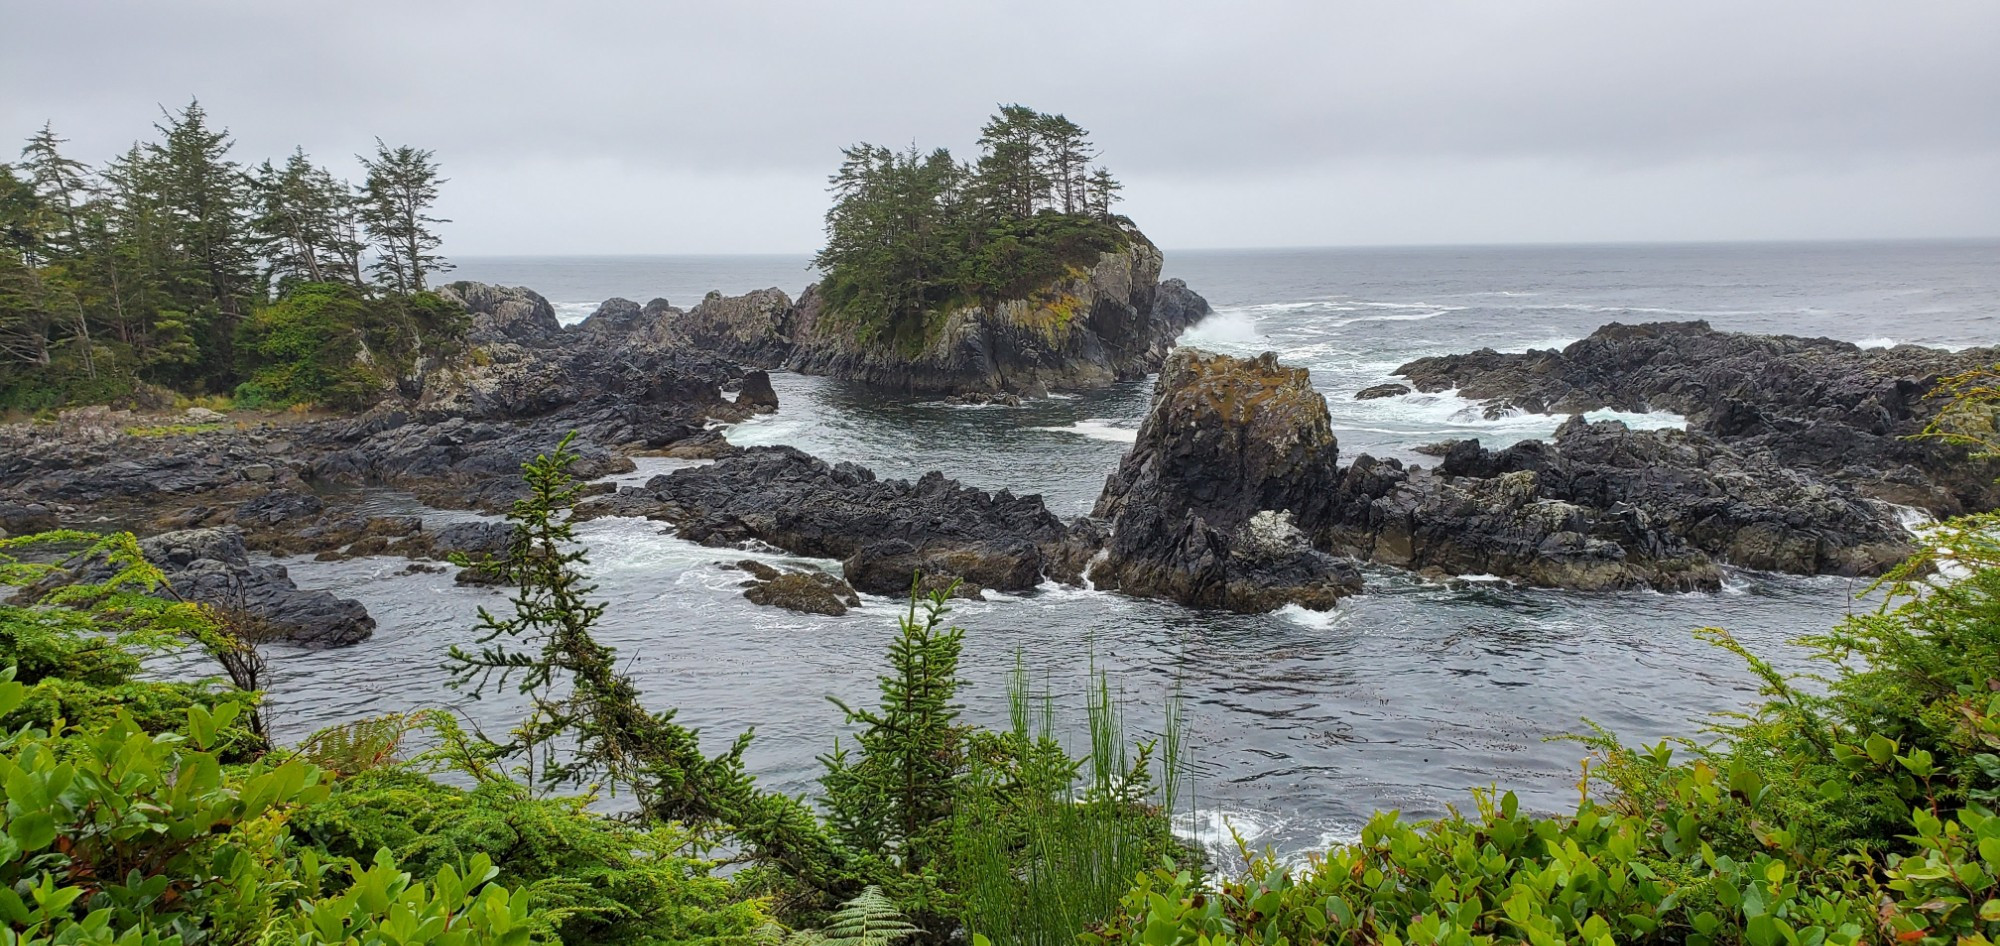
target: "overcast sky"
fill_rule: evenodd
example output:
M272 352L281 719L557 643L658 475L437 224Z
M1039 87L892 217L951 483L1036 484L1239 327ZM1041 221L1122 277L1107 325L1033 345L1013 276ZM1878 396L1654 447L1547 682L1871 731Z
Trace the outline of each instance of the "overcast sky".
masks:
M50 119L78 157L95 162L150 134L160 111L196 97L237 137L237 156L249 163L300 146L344 174L375 136L434 149L447 170L448 253L808 252L819 245L825 176L854 141L948 147L969 157L978 126L997 103L1017 101L1082 123L1128 188L1123 210L1167 248L1378 244L2000 236L2000 2L1605 2L1601 0L1425 2L867 2L712 0L701 2L123 2L0 0L0 133L18 141Z

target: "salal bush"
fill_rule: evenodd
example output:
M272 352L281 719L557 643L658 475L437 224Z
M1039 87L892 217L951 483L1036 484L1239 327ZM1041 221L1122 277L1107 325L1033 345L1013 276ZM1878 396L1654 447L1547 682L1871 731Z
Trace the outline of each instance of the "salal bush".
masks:
M397 870L386 853L365 867L350 859L326 857L292 841L286 819L303 806L326 800L329 790L319 770L299 760L266 759L227 767L215 750L240 708L226 703L215 712L190 706L184 731L148 732L125 713L92 730L74 730L61 721L47 729L23 727L0 738L0 798L4 798L4 833L0 833L0 911L7 946L90 944L189 946L205 943L526 944L537 927L526 897L490 883L496 871L483 854L421 882ZM0 670L0 717L19 707L29 689Z

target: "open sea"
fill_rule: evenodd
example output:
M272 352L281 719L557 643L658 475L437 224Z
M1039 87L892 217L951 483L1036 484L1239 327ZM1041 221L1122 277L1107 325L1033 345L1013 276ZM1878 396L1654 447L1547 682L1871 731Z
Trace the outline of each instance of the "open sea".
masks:
M1864 607L1864 582L1735 572L1719 594L1589 594L1516 589L1489 581L1426 582L1390 570L1369 570L1369 590L1327 613L1219 614L1066 587L960 604L952 616L966 631L963 701L972 720L1005 723L1005 680L1019 658L1080 740L1090 670L1107 671L1135 739L1157 732L1174 693L1184 707L1196 813L1187 827L1212 841L1232 828L1253 845L1295 855L1352 836L1377 808L1425 817L1467 800L1469 788L1495 784L1546 810L1573 804L1583 747L1563 738L1596 723L1631 741L1701 734L1707 714L1750 703L1755 686L1734 657L1694 640L1695 629L1719 625L1782 666L1799 667L1804 655L1788 642ZM1309 369L1330 406L1344 461L1361 451L1427 463L1412 448L1451 437L1501 444L1550 434L1563 418L1536 414L1485 420L1476 405L1445 393L1356 402L1350 395L1416 357L1489 347L1506 352L1562 346L1609 322L1705 319L1719 329L1828 336L1867 345L1907 343L1955 347L2000 342L2000 242L1949 242L1171 251L1166 265L1217 308L1181 343L1240 355L1269 351ZM656 707L676 707L716 751L754 725L750 763L767 785L811 793L818 762L844 728L827 696L869 701L900 603L880 598L839 619L751 605L719 563L745 555L693 545L641 520L601 520L580 528L607 611L602 629ZM731 429L736 444L785 444L903 478L934 469L978 486L1040 494L1062 516L1086 512L1145 414L1150 382L1010 407L966 407L887 394L825 379L777 374L781 410ZM508 694L473 702L447 689L440 665L447 645L471 640L475 608L505 606L499 593L455 586L448 575L405 575L401 558L322 563L287 560L298 584L360 599L381 624L372 640L347 649L271 653L270 701L281 738L299 739L321 725L392 710L453 705L483 727L504 731L523 711ZM612 295L692 306L704 294L777 286L796 296L813 277L803 256L459 258L453 277L534 288L572 322ZM374 506L457 519L385 490ZM1637 426L1679 426L1678 416L1604 414ZM642 460L638 482L674 463Z

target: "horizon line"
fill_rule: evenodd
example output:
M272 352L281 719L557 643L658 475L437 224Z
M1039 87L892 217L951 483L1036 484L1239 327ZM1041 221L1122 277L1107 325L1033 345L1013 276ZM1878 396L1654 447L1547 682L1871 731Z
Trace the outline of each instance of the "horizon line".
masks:
M1895 244L1971 244L2000 242L2000 234L1973 236L1897 237L1834 237L1653 240L1546 241L1430 243L1393 243L1307 244L1244 246L1173 247L1162 250L1177 253L1247 253L1343 250L1432 250L1475 249L1659 247ZM479 259L644 258L665 257L716 258L772 257L794 258L813 256L816 250L791 251L653 252L496 252L448 254L447 259Z

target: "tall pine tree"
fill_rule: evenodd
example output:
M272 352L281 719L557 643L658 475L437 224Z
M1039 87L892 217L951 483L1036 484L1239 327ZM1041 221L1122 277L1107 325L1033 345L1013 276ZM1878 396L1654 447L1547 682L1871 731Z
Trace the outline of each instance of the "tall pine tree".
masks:
M391 148L378 139L376 156L360 158L367 172L359 216L379 257L371 267L385 283L403 295L426 290L426 274L449 270L451 265L435 252L443 244L434 227L451 221L428 215L444 182L432 151L405 146Z

